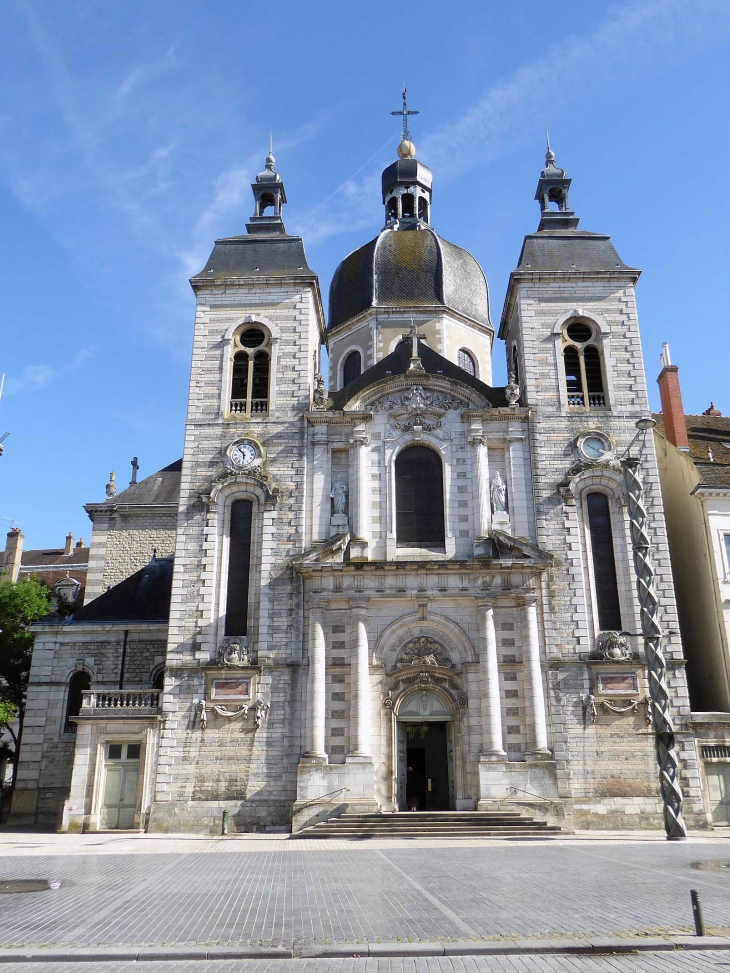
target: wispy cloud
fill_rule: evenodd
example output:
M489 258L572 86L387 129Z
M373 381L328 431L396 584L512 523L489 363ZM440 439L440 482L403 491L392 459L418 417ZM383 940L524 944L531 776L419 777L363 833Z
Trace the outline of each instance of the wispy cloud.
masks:
M61 365L37 364L27 365L19 375L15 376L10 372L5 384L5 394L10 396L25 392L35 391L81 368L87 363L93 359L95 352L93 347L86 347L79 349L69 361Z
M651 72L663 64L662 51L689 44L693 37L709 36L714 30L730 26L730 7L725 0L696 0L692 5L683 0L645 0L615 8L595 29L583 36L569 37L543 57L520 68L488 89L463 115L419 140L419 156L439 172L440 183L506 155L525 140L534 141L536 132L543 131L557 111L568 108L625 65L640 66L640 71ZM352 177L341 184L325 201L338 194L337 218L312 219L325 205L321 204L304 220L309 242L318 243L333 235L372 221L368 190L377 176L374 171L357 181Z

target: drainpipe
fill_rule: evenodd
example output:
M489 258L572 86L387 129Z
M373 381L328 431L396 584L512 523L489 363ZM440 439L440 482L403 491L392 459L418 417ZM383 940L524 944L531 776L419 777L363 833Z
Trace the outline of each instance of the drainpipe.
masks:
M127 646L129 631L124 629L123 638L123 642L121 655L118 690L122 690L124 680Z

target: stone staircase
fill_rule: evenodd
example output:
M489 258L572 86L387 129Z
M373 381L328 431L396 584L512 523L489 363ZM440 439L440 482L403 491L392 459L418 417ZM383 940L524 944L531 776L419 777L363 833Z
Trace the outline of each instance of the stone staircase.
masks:
M375 838L449 838L453 839L476 838L551 838L562 832L559 827L516 812L439 811L435 812L413 812L358 814L344 813L290 835L291 839L308 838L342 838L356 840Z

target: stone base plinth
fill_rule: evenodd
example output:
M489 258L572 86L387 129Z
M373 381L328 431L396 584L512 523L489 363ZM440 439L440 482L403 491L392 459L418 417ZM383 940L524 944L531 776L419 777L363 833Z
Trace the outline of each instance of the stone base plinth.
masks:
M563 823L562 801L558 799L556 764L549 753L537 761L511 762L494 754L480 755L479 766L480 797L476 808L481 811L517 811L556 823Z
M373 813L379 811L375 795L375 768L372 758L357 756L351 758L344 764L331 764L315 763L303 757L298 767L297 784L297 799L292 810L292 833L343 812L355 813Z

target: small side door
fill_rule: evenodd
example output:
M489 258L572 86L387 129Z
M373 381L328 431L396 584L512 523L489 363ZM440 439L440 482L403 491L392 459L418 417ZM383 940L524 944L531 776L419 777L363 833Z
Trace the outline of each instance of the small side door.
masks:
M730 826L730 764L724 763L705 763L705 772L708 788L708 795L713 823L720 826Z
M102 829L115 830L129 830L134 828L140 767L140 752L141 748L139 743L108 743L107 748L104 787L100 825Z

